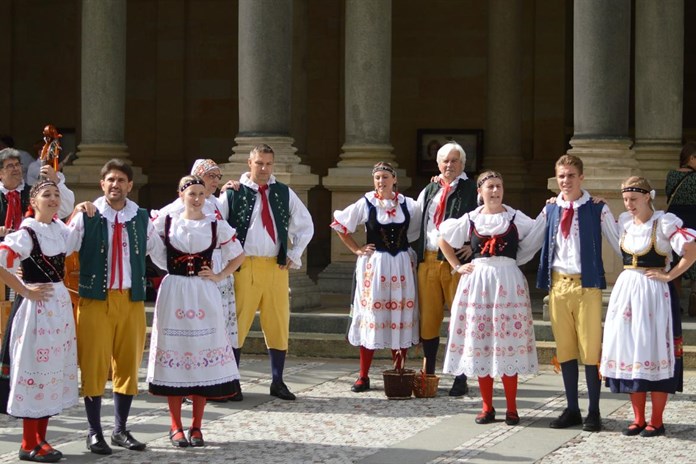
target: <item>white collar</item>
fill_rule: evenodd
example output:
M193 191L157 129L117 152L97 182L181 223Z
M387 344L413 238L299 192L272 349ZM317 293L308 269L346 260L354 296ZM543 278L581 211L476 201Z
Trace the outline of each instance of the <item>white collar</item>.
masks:
M461 179L463 181L468 179L468 177L464 171L462 171L462 173L454 179L452 181L450 184L454 188ZM438 175L438 180L443 180L442 174Z
M11 190L7 189L1 181L0 182L0 192L2 192L6 196L9 192L14 191L20 192L24 189L25 185L24 181L22 180L20 184L16 188Z
M562 193L558 195L556 199L556 203L559 207L564 208L569 208L571 203L573 204L573 209L577 210L581 206L585 203L590 200L590 196L588 192L583 189L582 192L583 192L582 196L578 199L574 201L570 202L563 199Z
M246 172L241 175L239 182L244 185L258 192L259 186L250 179L250 173ZM268 184L276 183L276 179L274 175L270 175L269 179Z
M124 208L119 211L114 210L108 203L105 197L103 196L95 200L94 203L95 207L99 210L100 214L106 218L110 222L114 223L117 214L121 224L129 221L135 217L139 208L137 204L127 198Z
M374 191L370 191L365 194L365 196L369 202L376 206L380 204L380 199L379 201L376 197L376 192ZM398 204L404 203L405 199L405 198L402 194L398 193L397 194L396 199ZM388 200L392 202L394 201L394 199Z

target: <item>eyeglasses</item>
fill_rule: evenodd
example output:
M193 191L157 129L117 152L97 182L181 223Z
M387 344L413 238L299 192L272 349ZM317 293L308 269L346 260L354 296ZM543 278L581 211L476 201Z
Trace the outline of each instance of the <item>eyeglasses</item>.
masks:
M3 167L3 169L8 169L6 170L15 169L21 169L21 163L12 163L10 164L5 164Z
M223 174L218 174L206 173L205 176L210 178L213 179L221 180L223 176L221 175Z

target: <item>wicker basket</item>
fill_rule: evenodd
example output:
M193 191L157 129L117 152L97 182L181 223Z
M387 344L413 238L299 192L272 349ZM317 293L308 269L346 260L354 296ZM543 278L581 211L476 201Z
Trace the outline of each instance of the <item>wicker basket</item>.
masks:
M394 361L394 369L383 371L384 389L386 396L390 399L409 399L412 397L413 385L415 374L414 370L404 368L406 357L402 358L400 351L397 351Z
M390 399L410 399L412 396L415 371L411 369L391 369L389 370L383 371L384 389L386 396Z
M420 371L415 377L413 383L413 393L416 398L432 398L436 397L440 379L437 375L431 374L427 374L423 371Z

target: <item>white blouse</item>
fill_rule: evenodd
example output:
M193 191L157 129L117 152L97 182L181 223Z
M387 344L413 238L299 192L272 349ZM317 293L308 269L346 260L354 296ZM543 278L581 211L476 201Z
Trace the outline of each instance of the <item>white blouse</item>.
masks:
M356 202L342 210L338 210L334 211L334 222L329 226L333 229L341 233L354 233L359 225L365 224L369 217L369 208L365 198L372 205L376 206L377 220L380 224L402 223L406 220L401 205L405 203L410 216L409 226L407 232L407 238L410 243L417 240L420 234L420 225L421 215L420 210L416 202L411 198L398 194L397 199L386 200L378 199L373 191L367 193Z
M207 249L211 243L211 223L217 220L217 227L218 245L222 253L222 266L224 267L228 262L241 254L244 250L236 237L236 231L226 221L218 220L211 214L200 220L194 220L184 219L177 215L172 217L169 234L170 242L177 250L186 253L197 253ZM165 216L160 215L152 221L155 229L160 236L164 236ZM166 260L166 249L158 258Z
M667 263L671 262L673 249L677 254L682 255L684 244L693 241L696 231L689 229L682 229L683 221L673 214L655 210L650 220L642 224L634 223L632 214L625 212L619 216L618 224L622 239L622 248L629 253L640 253L648 250L651 245L653 221L657 221L655 248L658 253L667 257Z
M529 244L525 243L525 238L531 235L538 235L538 230L543 229L545 222L531 219L525 214L504 204L505 212L493 214L482 213L483 205L473 211L465 214L459 218L452 218L445 221L440 225L440 235L449 245L456 249L462 247L464 243L470 241L470 226L472 221L479 234L487 236L499 235L507 231L514 216L514 223L517 229L519 238L519 245L516 262L520 265L529 261L540 247L540 243Z
M47 256L54 256L62 253L71 254L76 249L66 249L70 244L75 242L70 236L77 233L70 229L60 220L55 220L50 223L46 223L40 222L33 218L25 218L22 223L22 227L26 226L32 229L36 233L42 253ZM31 253L34 244L28 231L20 229L6 236L0 247L0 266L10 270L16 270L19 265L19 261L28 258Z

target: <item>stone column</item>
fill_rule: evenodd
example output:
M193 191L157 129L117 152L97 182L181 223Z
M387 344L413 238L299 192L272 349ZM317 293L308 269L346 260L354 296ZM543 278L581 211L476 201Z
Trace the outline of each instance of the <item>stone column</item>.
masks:
M684 35L684 0L665 0L658 2L647 0L637 0L635 20L635 144L634 148L640 168L656 190L664 190L667 170L677 166L682 137ZM665 199L663 195L657 198Z
M581 157L584 164L584 187L594 195L605 198L615 216L624 211L620 193L620 183L628 177L639 173L639 167L631 148L632 142L629 133L630 40L631 22L631 0L583 0L574 2L573 45L573 72L574 134L570 142L572 148L567 152ZM605 246L603 255L607 280L614 283L620 269L620 260L609 246ZM558 191L556 179L550 177L548 185L551 190Z
M239 131L235 139L236 144L228 162L220 166L224 177L235 178L248 171L247 159L253 147L264 142L274 148L275 156L274 174L278 180L289 185L307 205L307 191L318 184L318 176L311 174L309 166L301 164L301 159L295 154L297 150L293 145L294 141L290 135L292 88L293 0L239 0L239 39L238 43L239 59L238 69L239 77ZM316 290L316 286L306 274L306 256L303 256L303 269L290 272L291 300L291 310L296 311L319 306L319 294Z
M113 158L120 158L130 162L124 134L125 120L126 40L126 0L82 0L81 76L81 138L75 163L64 170L67 181L75 193L77 201L88 199L93 199L102 193L98 187L99 171L105 162ZM134 167L134 190L130 197L137 200L137 188L148 181L140 168Z
M525 160L522 155L522 82L520 78L522 65L522 14L523 2L510 2L506 0L489 0L488 5L488 36L487 105L487 120L484 141L486 155L483 161L483 168L497 170L503 174L505 181L505 203L521 207L521 193L524 189L526 174Z
M322 178L323 185L332 192L332 210L341 209L355 201L365 191L373 189L371 170L376 162L385 161L397 166L390 140L392 4L391 0L346 0L345 41L345 140L337 167L329 169L328 175ZM319 284L323 292L350 293L356 257L347 250L335 233L332 237L331 263L320 275ZM411 185L403 170L398 170L398 184L401 191ZM358 242L364 240L359 232L355 237Z

